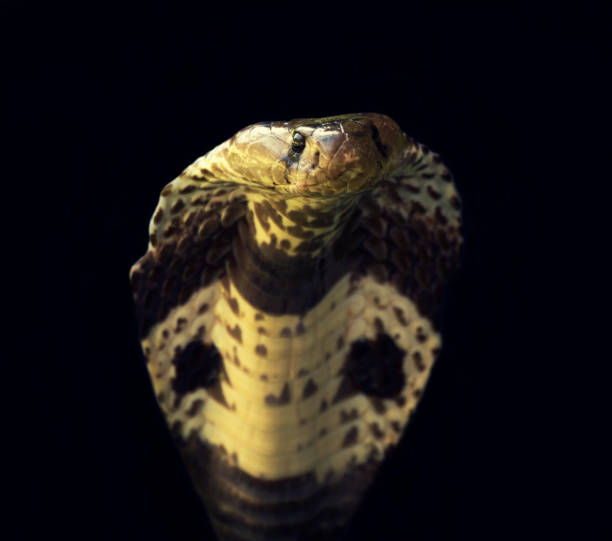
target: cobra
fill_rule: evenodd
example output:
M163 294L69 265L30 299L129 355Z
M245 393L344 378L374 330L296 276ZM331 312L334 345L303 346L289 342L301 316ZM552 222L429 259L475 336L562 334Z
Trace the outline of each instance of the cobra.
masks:
M130 274L143 351L155 393L196 490L203 501L220 540L274 540L336 539L341 536L381 463L399 440L420 398L441 345L438 320L443 287L458 266L461 243L460 201L449 172L438 156L403 133L394 121L383 115L371 113L253 124L193 162L164 188L149 227L150 239L146 254L133 266Z

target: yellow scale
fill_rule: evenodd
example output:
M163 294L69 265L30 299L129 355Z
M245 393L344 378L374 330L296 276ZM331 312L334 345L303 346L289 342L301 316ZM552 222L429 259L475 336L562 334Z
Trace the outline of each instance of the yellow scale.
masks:
M142 344L143 350L150 351L149 368L156 393L162 395L161 405L171 426L180 420L183 438L196 431L204 442L223 447L242 470L255 477L277 479L304 474L314 470L319 480L344 473L346 465L363 463L375 448L381 458L387 446L396 443L401 433L390 425L395 421L403 429L417 401L412 392L423 387L434 359L432 352L440 347L440 338L409 300L397 296L392 286L379 284L366 276L348 298L349 280L347 276L337 283L321 302L302 317L292 315L264 316L246 301L231 284L228 292L219 283L194 293L187 303L171 312L164 322L155 326ZM377 413L367 397L359 395L332 404L343 376L340 372L348 354L351 342L360 338L374 338L374 318L380 319L386 331L406 353L402 364L407 383L402 395L406 401L400 407L396 398L382 401L386 410L384 414ZM178 408L174 408L175 394L170 385L176 371L172 361L176 346L184 347L195 338L201 324L207 329L205 341L218 343L223 360L221 389L228 407L210 398L204 388L185 394ZM287 384L290 392L290 403L279 405L266 403L267 396L280 397ZM288 327L294 331L300 325L304 329L298 339L280 336L281 329ZM162 330L174 328L179 317L188 321L179 335L170 331L166 340ZM343 449L343 441L354 426L359 430L354 444ZM401 309L409 323L409 332L400 326L393 307ZM412 360L412 353L419 350L426 370L419 371ZM187 413L196 399L205 401L195 417ZM310 396L303 398L305 387L310 380L318 389ZM236 325L241 328L241 343L226 330ZM234 313L227 300L230 296L238 300L239 316ZM374 422L385 435L377 439L370 427ZM348 423L340 421L353 411L357 410L357 417ZM198 315L198 309L205 301L212 308ZM417 328L427 336L425 343L417 340ZM266 356L255 354L258 345L266 347ZM321 413L321 404L325 401L328 407Z

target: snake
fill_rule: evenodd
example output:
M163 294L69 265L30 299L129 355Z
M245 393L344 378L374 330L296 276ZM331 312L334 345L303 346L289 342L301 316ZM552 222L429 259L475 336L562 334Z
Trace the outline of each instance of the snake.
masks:
M440 323L444 289L459 266L462 242L461 203L451 174L439 155L405 134L391 117L373 112L326 117L255 123L245 128L192 163L163 188L151 220L147 252L131 268L130 277L139 336L152 387L187 472L220 541L335 540L344 535L378 469L398 443L424 391L433 364L441 349Z

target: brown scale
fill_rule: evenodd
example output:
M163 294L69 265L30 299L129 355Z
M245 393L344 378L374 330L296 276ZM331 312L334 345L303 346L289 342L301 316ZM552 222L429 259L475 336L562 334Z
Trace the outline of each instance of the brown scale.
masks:
M132 274L131 281L137 318L140 322L139 332L141 337L145 337L152 326L165 318L169 311L187 300L195 291L211 283L225 273L226 261L232 250L232 241L237 235L237 219L226 221L227 226L218 218L221 212L217 210L214 214L202 212L199 220L193 225L180 229L172 223L163 235L168 239L159 249L148 253L140 260L140 269ZM246 208L246 201L228 203L227 208L231 208L232 216L244 215ZM155 215L163 214L161 207Z
M277 481L262 481L228 465L223 449L205 444L192 434L186 441L175 431L183 459L196 487L201 494L215 494L215 499L208 507L208 511L217 530L226 539L267 539L271 541L286 539L300 531L300 540L337 540L344 531L347 521L352 515L360 493L369 485L382 457L374 458L352 468L340 479L334 483L320 486L313 473ZM349 429L345 440L348 446L358 434ZM230 515L227 511L228 506L236 510ZM215 475L208 475L213 470Z

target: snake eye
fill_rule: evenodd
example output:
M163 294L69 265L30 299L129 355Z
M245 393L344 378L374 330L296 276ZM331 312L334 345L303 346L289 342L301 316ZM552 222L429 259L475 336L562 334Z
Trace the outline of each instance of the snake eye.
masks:
M300 153L304 150L306 138L300 133L296 131L292 136L292 145L291 150L296 153Z

